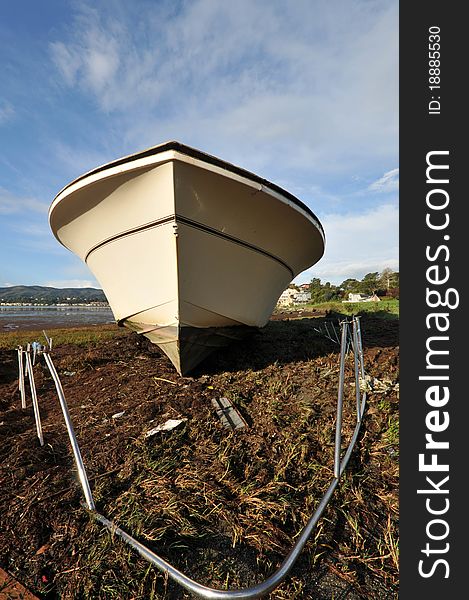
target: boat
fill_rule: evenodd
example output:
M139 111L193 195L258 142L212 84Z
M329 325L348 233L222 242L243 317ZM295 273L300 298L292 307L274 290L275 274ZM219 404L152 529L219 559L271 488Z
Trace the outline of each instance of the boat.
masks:
M58 241L85 262L102 287L117 322L145 336L163 350L181 375L185 375L213 351L266 325L281 293L298 274L315 264L323 256L325 241L323 228L311 209L294 196L277 185L232 164L176 141L170 141L114 161L89 171L64 187L53 200L49 212L50 227Z

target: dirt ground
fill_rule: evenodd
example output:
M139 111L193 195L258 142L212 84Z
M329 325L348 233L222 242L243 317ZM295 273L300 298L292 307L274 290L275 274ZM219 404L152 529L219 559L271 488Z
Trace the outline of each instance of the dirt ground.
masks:
M189 377L179 377L167 358L144 338L117 328L113 339L77 344L59 343L51 354L60 376L98 510L191 577L209 586L232 589L257 584L277 569L319 501L332 478L339 347L321 334L323 322L337 322L337 315L281 313L261 332L210 357ZM42 359L34 366L45 445L38 446L29 391L26 411L20 407L16 350L0 351L0 565L41 599L190 598L189 594L168 580L133 551L100 527L82 505L83 501L54 384ZM320 522L289 577L269 597L275 599L308 598L324 599L397 598L398 572L398 321L363 315L361 319L366 371L378 384L368 397L368 407L358 442L346 472ZM243 415L248 427L229 432L217 418L211 399L227 397ZM355 424L352 360L347 366L344 436L347 443ZM146 432L169 419L184 419L178 428L146 437Z

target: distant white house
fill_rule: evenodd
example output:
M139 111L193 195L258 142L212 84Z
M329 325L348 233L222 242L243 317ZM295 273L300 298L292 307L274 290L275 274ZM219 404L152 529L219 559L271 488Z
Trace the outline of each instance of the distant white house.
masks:
M283 291L276 305L280 307L286 306L290 306L296 304L303 304L309 302L311 299L311 293L297 290L292 288L288 288Z
M311 293L309 292L302 291L297 293L294 297L294 303L296 304L307 303L311 301Z
M297 291L291 288L287 288L281 294L277 303L278 306L288 306L293 304L293 297L297 292Z
M350 302L350 303L363 302L378 302L381 300L380 299L376 294L368 295L363 294L359 293L349 293L347 301L346 299L341 302L345 303Z

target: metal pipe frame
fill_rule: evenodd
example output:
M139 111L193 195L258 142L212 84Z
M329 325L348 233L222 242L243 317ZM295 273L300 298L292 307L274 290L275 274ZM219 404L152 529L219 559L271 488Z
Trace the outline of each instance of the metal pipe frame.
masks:
M36 426L37 434L41 446L45 445L44 444L41 420L40 415L34 378L31 357L29 348L30 348L28 343L28 351L25 353L26 363L30 385L32 400Z
M360 386L359 363L360 361L359 352L358 334L357 327L357 320L353 318L352 325L352 329L354 354L354 362L355 384L356 406L357 414L360 419L361 413L360 390Z
M189 577L120 528L111 521L96 511L93 498L61 384L56 370L48 352L44 353L45 360L54 380L62 409L87 506L97 521L133 548L145 559L184 588L200 597L215 600L223 600L227 599L246 600L263 597L277 587L287 577L308 540L331 498L348 463L358 437L363 418L366 400L366 393L363 394L360 410L357 414L357 423L353 434L343 458L340 460L341 444L341 423L344 382L344 367L349 326L349 322L343 321L342 326L342 334L338 404L338 419L336 426L334 476L311 518L300 533L297 540L278 569L264 581L250 588L235 590L219 590L202 585ZM357 340L355 351L360 352L359 363L363 368L363 355L361 351L361 333L358 325L356 329Z
M339 336L338 335L333 322L331 322L331 325L334 332L334 338L336 338L332 341L334 341L338 344L340 344Z
M27 377L28 375L28 373L27 364L25 360L24 367L24 377ZM28 343L26 349L25 351L24 349L24 353L26 353L30 351L30 343Z
M342 420L344 386L345 364L345 360L348 344L348 322L344 320L341 324L342 329L340 351L339 376L338 396L337 407L335 442L334 459L334 477L339 479L340 473L340 462L341 442Z
M42 330L44 337L45 337L49 352L52 350L52 338L49 338L45 330Z
M365 374L363 358L363 353L362 338L361 334L360 317L355 317L356 325L357 329L358 345L358 351L360 359L361 371L362 380L363 379L365 379Z
M357 334L357 341L359 362L360 376L363 382L365 382L365 370L364 366L363 345L361 333L360 319L359 315L355 317L356 330ZM360 419L365 409L366 401L366 391L363 391L361 403L360 408Z
M22 346L19 346L17 350L18 352L19 377L18 381L18 385L20 393L21 399L21 404L22 410L26 408L25 386L24 377L23 354L24 352Z
M78 472L79 479L82 487L88 509L91 511L95 511L95 506L86 472L84 466L79 447L74 431L68 408L61 383L53 362L48 352L44 352L44 358L48 367L55 384L60 404L62 410L68 433L74 457Z

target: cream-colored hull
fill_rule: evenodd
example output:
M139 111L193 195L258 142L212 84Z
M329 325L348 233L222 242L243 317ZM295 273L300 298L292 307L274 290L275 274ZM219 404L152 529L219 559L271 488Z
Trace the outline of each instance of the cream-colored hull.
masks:
M62 191L53 202L49 215L51 227L58 240L85 261L102 286L117 321L145 335L164 350L180 373L186 373L211 351L249 328L262 327L268 320L279 296L294 276L320 259L324 248L324 237L319 223L308 209L274 186L270 187L257 177L214 159L215 163L205 159L205 155L176 143L169 143L155 149L103 167L73 182Z

